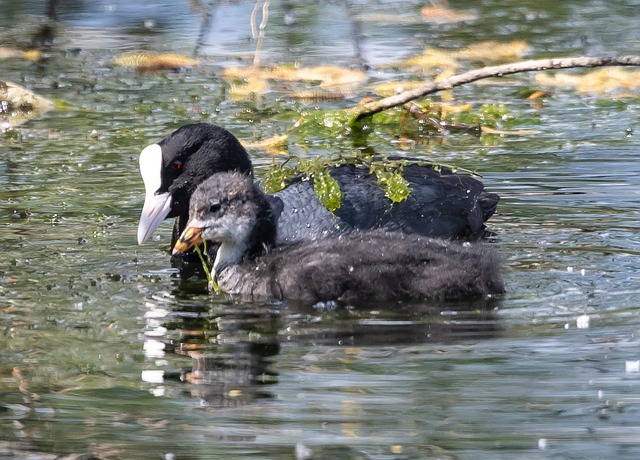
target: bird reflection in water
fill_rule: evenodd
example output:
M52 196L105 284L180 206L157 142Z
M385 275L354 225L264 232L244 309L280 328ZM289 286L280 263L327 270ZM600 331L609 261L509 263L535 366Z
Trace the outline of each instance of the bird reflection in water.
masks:
M283 348L336 347L395 347L487 340L498 337L504 329L497 314L501 300L494 298L449 302L414 303L398 304L386 309L379 306L352 308L323 303L312 306L290 302L269 304L236 304L219 296L211 297L204 282L196 283L176 276L176 289L171 293L159 293L149 296L146 303L145 351L147 358L154 361L154 369L148 369L142 379L155 385L154 394L186 395L197 398L208 407L233 407L252 404L258 399L275 397L271 387L279 383L277 359ZM188 357L188 361L182 361L181 357ZM197 285L201 292L194 292Z

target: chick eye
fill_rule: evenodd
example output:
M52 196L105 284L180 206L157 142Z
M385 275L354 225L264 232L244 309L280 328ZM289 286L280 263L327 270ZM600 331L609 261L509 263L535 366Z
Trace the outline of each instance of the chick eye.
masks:
M169 169L174 172L177 172L181 170L183 165L181 161L177 160L175 160L169 165Z
M217 213L221 208L221 204L219 203L215 203L210 206L209 211L211 213Z

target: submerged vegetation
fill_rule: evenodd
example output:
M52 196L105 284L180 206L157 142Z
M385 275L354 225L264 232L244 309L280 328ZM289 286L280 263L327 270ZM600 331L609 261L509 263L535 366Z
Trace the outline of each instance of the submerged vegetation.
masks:
M411 190L402 176L403 160L373 159L365 147L371 139L377 142L381 132L393 134L400 146L439 136L470 135L481 137L510 135L527 136L536 132L522 127L539 123L535 116L519 114L500 101L467 102L457 101L452 91L454 87L481 80L493 85L504 83L504 75L557 68L629 65L640 65L640 58L632 56L624 58L564 58L519 62L491 67L479 66L513 61L533 51L529 43L521 39L506 41L489 40L471 44L457 50L427 46L422 53L383 65L382 68L410 70L412 77L408 80L387 79L368 85L374 73L359 69L328 65L272 64L264 62L262 46L267 32L268 3L263 3L263 23L257 28L255 10L251 18L251 29L257 42L252 66L225 66L218 73L225 83L231 102L252 106L268 95L299 101L286 112L280 104L278 118L296 120L286 131L257 141L244 142L247 147L287 157L284 162L275 161L272 169L263 180L267 191L277 191L293 180L313 180L314 189L328 210L339 209L342 196L339 186L327 172L326 166L349 164L365 164L375 174L390 200L394 202L405 200ZM522 98L541 104L540 100L550 95L546 88L571 87L578 91L610 95L616 91L625 97L627 90L637 88L638 73L613 68L580 75L538 73L534 85L517 89ZM25 121L60 106L12 82L0 82L2 101L0 112L6 137L17 139L15 128ZM207 64L207 57L194 58L180 53L134 50L117 55L109 61L116 67L135 70L141 78L164 72L179 72ZM464 11L456 11L439 4L424 7L419 11L424 22L449 23L476 21L476 14ZM336 139L350 140L353 147L339 155L304 157L290 151L289 146L292 142L304 152L306 145L322 145ZM0 59L21 59L37 63L44 54L32 47L25 51L0 46ZM172 105L165 102L161 109L174 111L177 116L189 116L190 109L175 99ZM142 100L133 110L142 117L151 117L158 108ZM144 138L140 130L124 128L118 132L118 139ZM194 105L204 118L214 111L200 106L202 94L192 94ZM322 104L328 101L334 107L327 109ZM346 100L336 109L334 101ZM430 164L437 168L444 166L435 161ZM370 94L375 94L384 99L373 99ZM453 72L470 69L458 75Z

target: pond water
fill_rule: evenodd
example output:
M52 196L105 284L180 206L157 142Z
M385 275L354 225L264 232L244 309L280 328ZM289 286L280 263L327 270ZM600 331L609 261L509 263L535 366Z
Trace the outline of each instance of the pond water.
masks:
M637 1L450 1L450 7L476 16L464 22L423 22L419 17L420 1L271 2L261 55L262 63L328 64L366 67L370 80L349 99L336 101L299 102L274 89L260 98L232 101L221 68L251 64L255 47L248 24L254 2L109 1L105 2L60 1L55 39L43 62L3 59L0 77L67 104L21 125L19 137L0 140L0 228L5 251L0 261L0 457L47 459L74 453L86 458L295 458L299 459L484 458L640 458L640 171L638 129L640 98L579 94L573 88L556 88L540 105L522 99L518 89L536 87L533 74L519 75L491 85L468 85L453 91L458 104L505 103L535 135L481 137L461 134L422 136L408 147L398 141L398 129L382 126L366 149L381 154L408 154L479 171L488 189L504 197L490 222L491 242L502 255L507 292L502 298L482 302L328 311L305 305L238 304L207 293L200 279L179 277L167 255L171 222L162 225L153 241L137 247L135 234L144 191L136 168L139 151L185 123L204 120L225 126L244 141L283 134L300 111L351 106L370 93L369 83L412 76L384 65L421 52L426 45L455 50L483 40L526 40L531 48L526 58L567 55L633 54L640 43ZM44 19L41 1L0 1L0 46L25 47ZM198 54L202 64L188 71L142 74L110 64L122 51L144 50ZM356 150L349 137L299 139L289 140L289 151L298 155L347 154ZM277 159L263 150L250 149L259 176Z

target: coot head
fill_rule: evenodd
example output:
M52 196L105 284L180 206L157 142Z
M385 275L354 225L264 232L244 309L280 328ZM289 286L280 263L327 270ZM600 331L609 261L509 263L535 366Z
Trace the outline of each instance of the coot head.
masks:
M140 169L145 187L145 200L138 228L138 243L143 244L166 217L178 217L185 224L188 217L189 200L198 185L215 172L226 171L238 171L247 175L252 175L252 165L246 150L233 135L223 128L207 123L199 123L184 126L175 131L156 144L149 145L140 154Z
M189 220L180 238L176 243L173 250L174 255L184 252L204 240L220 244L214 264L214 270L218 272L229 265L241 263L246 259L251 259L262 254L275 244L277 223L269 203L265 195L253 181L250 176L235 172L214 174L197 188L191 199L189 211Z

